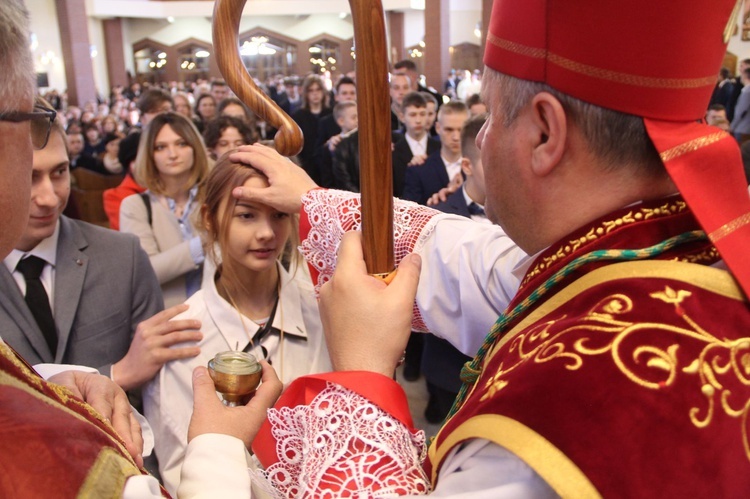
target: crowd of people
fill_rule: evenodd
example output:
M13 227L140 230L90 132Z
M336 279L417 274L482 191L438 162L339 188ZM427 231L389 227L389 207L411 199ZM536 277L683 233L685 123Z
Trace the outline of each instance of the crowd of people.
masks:
M303 130L306 145L292 162L263 143L275 134L219 80L158 88L115 88L106 104L71 107L57 91L34 97L26 11L21 0L0 3L0 63L13 70L0 74L0 206L4 211L0 274L0 417L3 421L2 496L247 497L365 497L433 494L439 497L743 497L749 489L750 444L747 437L750 267L744 253L750 238L750 198L741 167L743 89L737 93L734 117L723 117L719 102L737 88L726 73L715 86L704 77L714 66L735 1L701 2L699 16L674 18L666 0L592 4L588 14L598 21L585 34L574 27L581 10L557 0L553 17L521 0L495 1L483 73L450 74L441 91L425 87L412 60L395 62L390 77L391 119L392 159L396 276L389 285L366 274L362 251L359 135L356 76L279 78L265 90ZM230 350L252 353L262 364L262 384L247 405L223 407L205 365L218 353ZM88 224L66 211L76 168L122 177L121 183L102 196L110 228ZM424 377L429 395L425 419L443 425L431 444L413 424L404 393L393 374L400 364L407 382ZM686 63L680 74L667 79L660 64L623 55L655 48ZM610 22L658 27L673 22L682 39L654 29L612 32ZM515 30L516 17L549 30L534 41ZM613 75L608 92L600 92L601 76ZM629 15L648 10L655 19Z

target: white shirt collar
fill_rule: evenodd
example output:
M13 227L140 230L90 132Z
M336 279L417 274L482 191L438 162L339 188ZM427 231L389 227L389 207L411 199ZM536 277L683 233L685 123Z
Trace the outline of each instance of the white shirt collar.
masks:
M426 132L420 140L416 140L411 137L408 133L405 133L406 140L411 150L413 155L427 155L427 149L428 135Z
M49 237L44 239L31 250L27 252L22 251L14 248L9 255L5 258L3 262L12 274L15 270L17 265L24 257L34 255L44 260L54 268L56 264L57 249L60 229L60 221L58 220L53 234Z
M449 181L452 181L455 176L461 173L461 158L454 162L447 161L445 157L441 155L441 158L445 166L448 175Z
M219 295L213 278L204 280L202 290L209 314L215 325L231 349L237 348L242 349L249 343L250 339L260 328L254 321L241 315L232 305ZM293 278L281 265L277 263L279 269L281 281L281 294L273 323L273 327L284 331L285 334L307 339L307 331L302 317L299 290L292 282Z

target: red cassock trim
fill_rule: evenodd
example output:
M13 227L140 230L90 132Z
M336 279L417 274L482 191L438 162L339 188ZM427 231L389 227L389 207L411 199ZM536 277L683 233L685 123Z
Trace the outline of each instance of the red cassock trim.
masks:
M741 156L736 141L729 135L714 127L695 122L680 123L645 119L645 124L649 135L660 154L663 162L675 184L746 294L750 294L750 261L747 257L747 250L750 246L750 198L745 177L741 168Z
M409 410L407 398L401 386L392 379L376 373L361 371L335 372L305 376L297 379L290 384L276 403L275 408L294 407L301 405L309 405L316 396L326 388L327 382L335 383L364 397L404 424L413 432L415 431ZM271 433L271 426L267 419L253 442L252 449L265 469L279 460L276 454L276 442Z

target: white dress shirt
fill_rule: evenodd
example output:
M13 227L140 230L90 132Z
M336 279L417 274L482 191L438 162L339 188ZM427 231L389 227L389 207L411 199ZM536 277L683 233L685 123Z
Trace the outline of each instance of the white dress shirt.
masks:
M417 140L413 138L407 133L405 133L405 137L408 144L413 155L416 156L422 155L423 156L427 154L428 133L425 133L421 139Z
M452 181L456 175L461 175L461 156L457 160L453 162L449 162L441 153L441 158L445 166L448 175L449 181Z
M201 290L185 302L191 307L174 319L199 319L203 338L198 344L202 351L197 357L173 361L165 365L144 391L144 412L154 431L157 456L164 485L171 494L175 494L180 480L180 474L187 444L187 432L193 407L192 373L195 367L204 366L219 352L244 348L260 326L243 316L218 294L214 281L206 279ZM306 272L298 271L293 277L279 265L281 280L281 295L272 326L285 332L283 344L278 334L269 334L249 351L259 359L264 357L261 346L266 349L270 361L282 381L287 383L303 375L331 370L313 287Z
M47 262L40 276L41 281L47 294L53 315L55 309L54 305L55 271L57 250L60 228L59 219L53 234L49 237L44 239L30 251L26 252L17 249L13 249L3 262L8 269L18 286L23 296L26 294L26 281L22 273L16 269L19 262L28 256L35 256Z

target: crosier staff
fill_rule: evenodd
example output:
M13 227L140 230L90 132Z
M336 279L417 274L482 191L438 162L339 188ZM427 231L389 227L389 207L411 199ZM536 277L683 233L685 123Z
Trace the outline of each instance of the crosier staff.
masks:
M369 273L390 283L394 268L393 235L393 212L390 119L390 101L388 85L388 67L384 15L381 0L350 0L354 29L357 67L360 165L361 210L364 259ZM234 93L254 112L279 130L274 139L276 150L287 157L296 154L302 149L303 135L296 123L256 85L242 63L239 51L239 24L246 0L217 0L214 7L213 26L213 42L219 70Z

